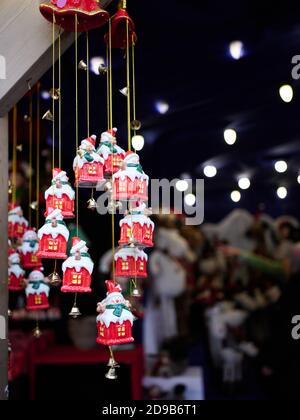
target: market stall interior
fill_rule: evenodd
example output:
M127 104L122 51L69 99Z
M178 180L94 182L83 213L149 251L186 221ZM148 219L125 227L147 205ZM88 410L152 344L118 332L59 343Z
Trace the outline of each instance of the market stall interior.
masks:
M9 158L7 196L0 208L8 222L8 249L2 250L1 270L8 271L8 281L0 285L1 311L9 289L9 395L10 399L56 400L67 399L107 400L117 395L119 400L296 399L300 383L299 341L300 259L300 203L297 196L300 185L299 61L300 7L293 0L286 0L284 7L269 2L227 0L218 2L182 0L147 3L135 0L98 2L94 1L52 0L30 4L49 43L43 62L49 62L39 80L24 75L26 92L16 88L10 98L4 92L0 99L0 116L8 111ZM165 202L155 209L152 182L161 179L173 181L171 201L178 192L185 206L181 214L173 202L167 210ZM186 223L194 208L203 214L203 223ZM12 38L10 49L19 48L21 40ZM199 191L196 182L204 178L204 190ZM0 34L6 30L0 16Z

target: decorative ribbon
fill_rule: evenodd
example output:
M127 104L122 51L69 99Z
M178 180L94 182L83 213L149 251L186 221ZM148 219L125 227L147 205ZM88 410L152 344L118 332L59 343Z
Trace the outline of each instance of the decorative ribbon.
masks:
M132 168L136 168L136 170L142 174L144 173L141 165L139 164L129 164L131 163L127 164L127 167Z
M106 306L106 309L113 309L113 315L117 317L121 317L123 310L127 310L129 313L130 311L126 305L122 303L120 304L111 304Z

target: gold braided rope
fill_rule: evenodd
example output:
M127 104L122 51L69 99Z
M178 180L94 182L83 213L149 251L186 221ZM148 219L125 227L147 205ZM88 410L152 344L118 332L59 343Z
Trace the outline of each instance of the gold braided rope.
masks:
M28 193L29 203L29 227L31 227L32 223L32 210L31 206L32 202L33 182L33 129L33 100L32 91L30 91L29 102L29 189Z
M110 101L110 119L109 128L112 129L113 127L113 108L112 89L113 91L112 82L112 33L111 18L109 21L109 63L110 63L109 67L109 71L110 75L109 79Z
M110 126L110 73L109 54L109 47L107 43L106 52L106 58L107 74L106 81L107 85L106 89L107 87L107 128L111 127Z
M126 23L126 63L127 83L127 87L128 91L127 98L127 117L128 137L128 151L131 151L131 95L130 88L131 90L130 81L130 58L129 37L129 23L127 18Z
M13 109L13 155L12 176L12 204L15 205L16 203L16 195L17 191L16 188L17 164L17 118L18 114L17 105L15 105Z
M134 35L132 35L132 93L133 111L133 119L135 122L136 118L136 89L135 70L135 48ZM136 135L136 129L134 129L134 135Z
M37 115L36 132L36 201L37 205L36 212L36 229L39 229L39 221L40 199L40 84L38 81L37 88L37 107L36 111Z
M75 128L76 135L75 133L76 141L76 155L79 145L79 137L78 120L79 116L78 111L78 18L76 13L75 16L75 85L76 85L75 89L76 105L75 113L76 129ZM76 234L77 238L79 234L79 190L78 179L77 177L76 188L76 229L77 235ZM74 302L74 307L78 306L77 305L77 293L75 293ZM78 164L76 168L77 174L78 177Z
M58 57L59 77L59 88L58 86L59 92L59 168L61 168L62 164L62 102L61 81L61 29L60 27L58 38Z
M86 79L87 99L87 135L89 138L90 134L90 84L89 65L89 34L87 30L86 35L86 59L88 68L86 74Z
M55 89L55 21L55 16L53 12L52 33L52 90L52 113L53 117L52 128L52 169L56 168L55 167L55 93L54 95Z

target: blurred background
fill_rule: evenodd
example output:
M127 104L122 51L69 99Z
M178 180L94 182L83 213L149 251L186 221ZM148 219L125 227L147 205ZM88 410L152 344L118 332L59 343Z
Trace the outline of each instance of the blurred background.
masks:
M144 171L152 178L205 179L205 220L201 226L186 226L183 218L172 214L155 216L156 230L155 248L149 253L149 277L140 285L144 292L142 300L132 302L137 319L134 330L136 345L117 350L124 361L119 380L108 384L104 377L106 363L96 363L99 350L95 344L95 321L96 305L105 295L104 282L110 274L109 252L111 248L110 216L101 216L87 209L88 191L80 190L80 223L82 235L87 239L95 266L92 295L80 297L80 309L85 316L74 322L67 317L73 299L54 290L51 295L52 308L40 317L43 335L37 344L31 333L35 321L25 312L23 294L10 296L12 359L10 399L49 399L76 398L88 399L131 398L184 400L189 399L297 399L300 382L299 341L292 339L292 318L300 313L300 236L298 192L300 188L300 99L295 57L300 53L300 8L296 1L286 0L283 5L268 1L219 1L167 0L158 3L130 0L127 9L136 23L138 38L136 54L137 109L145 144L140 156ZM75 154L74 48L71 47L62 57L62 167L73 181L72 164ZM100 76L97 69L105 61L104 30L94 30L90 35L91 130L98 136L106 129L106 79ZM23 144L23 152L18 155L18 200L26 213L28 206L28 177L31 170L28 165L28 122L23 117L29 113L29 95L19 103L18 142ZM124 55L118 51L113 52L114 126L118 127L118 144L126 149L126 99L118 92L126 85ZM43 120L41 128L41 200L51 178L52 125ZM79 135L84 139L86 132L85 71L79 74ZM41 116L51 107L52 71L41 79ZM79 37L79 59L85 59L85 38ZM186 203L194 206L196 197L190 196Z

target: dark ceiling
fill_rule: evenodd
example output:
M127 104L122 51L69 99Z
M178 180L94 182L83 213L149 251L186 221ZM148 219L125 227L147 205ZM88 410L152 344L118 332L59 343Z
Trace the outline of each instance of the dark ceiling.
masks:
M139 39L136 51L137 98L138 116L142 123L146 146L140 154L144 170L153 178L172 178L188 172L193 178L202 178L203 163L211 162L217 166L218 174L215 178L206 180L205 206L206 220L217 220L236 206L230 199L230 192L237 187L237 177L243 173L251 175L252 188L243 192L240 206L256 211L260 203L264 203L267 212L275 215L284 212L298 214L300 203L298 196L300 189L297 178L300 167L300 106L299 83L291 78L292 57L300 53L300 8L295 1L287 0L279 5L273 1L239 0L216 1L212 0L174 0L154 1L128 0L128 10L135 21ZM71 162L75 153L74 126L74 52L72 47L63 57L63 121L64 164L71 172ZM126 147L126 100L117 91L125 85L125 64L122 51L114 51L114 123L119 129L119 144ZM91 119L92 131L98 135L106 129L105 88L105 79L91 73L91 94L92 98ZM106 56L103 40L104 29L91 32L91 56ZM85 101L85 76L80 72L80 137L84 137L86 132ZM245 44L246 54L241 60L235 61L228 55L228 44L235 39L240 39ZM286 104L279 98L278 89L286 81L295 87L295 97L292 103ZM238 142L230 148L223 140L223 129L229 126L238 131ZM275 174L273 161L279 158L287 160L289 164L288 172L283 175ZM158 114L154 105L158 99L167 101L171 107L166 115ZM287 200L278 200L275 189L282 184L289 187ZM85 59L85 40L83 35L79 42L79 59ZM43 88L51 88L51 72L42 79ZM49 104L45 102L42 107L46 110Z

